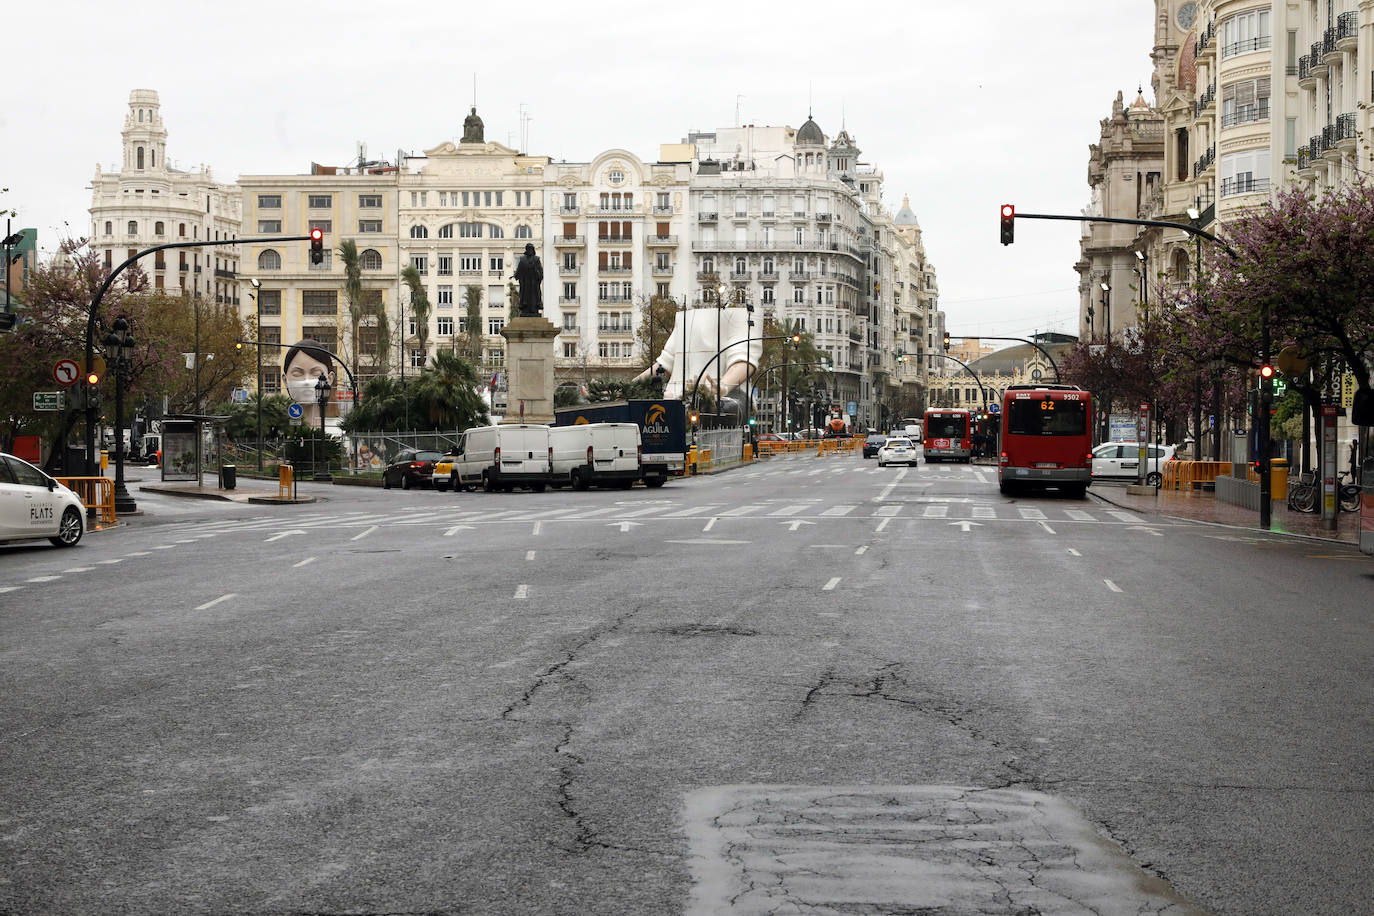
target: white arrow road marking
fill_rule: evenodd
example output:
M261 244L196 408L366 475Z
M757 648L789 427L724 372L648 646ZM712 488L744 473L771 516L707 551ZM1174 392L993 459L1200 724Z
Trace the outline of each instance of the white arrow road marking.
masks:
M841 581L841 577L833 577L822 588L822 590L834 590L837 584Z
M276 541L292 535L299 535L307 533L304 530L297 529L293 530L282 532L266 539L264 542L268 543Z
M793 520L779 523L788 527L790 531L796 531L801 525L812 525L815 523L802 519L795 519Z
M220 603L236 597L236 593L228 593L196 607L195 610L199 611L208 609L209 608Z
M1119 593L1124 591L1110 579L1104 579L1103 581L1111 591Z
M474 530L473 526L461 525L457 525L452 527L451 527L444 532L444 536L452 536L461 530Z
M976 526L981 527L981 523L968 520L951 521L948 524L961 527L962 532L967 533L971 528Z
M1161 532L1145 526L1129 526L1126 530L1134 530L1143 531L1149 535L1158 536L1163 536Z
M616 527L618 526L621 532L626 532L630 531L632 527L636 527L641 525L641 523L630 521L622 521L608 524L607 527Z
M293 564L293 568L298 568L306 566L313 562L318 558L315 557L309 557L295 564Z
M703 529L703 533L710 531L718 520L718 517L711 517L708 522Z
M366 530L349 539L355 541L363 538L369 535L373 532L376 531L378 526L373 525Z
M513 598L521 600L528 598L528 584L522 584L517 586L515 593Z

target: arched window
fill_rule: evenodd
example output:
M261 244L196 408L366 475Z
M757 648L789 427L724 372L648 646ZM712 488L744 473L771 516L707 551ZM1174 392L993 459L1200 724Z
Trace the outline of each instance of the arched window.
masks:
M747 269L746 259L742 257L736 257L734 265L734 272L737 274L743 274Z
M261 270L281 270L281 257L279 253L272 249L266 249L260 253L258 260L258 268Z
M360 267L364 270L382 270L382 257L378 251L374 249L365 249L360 256Z
M416 225L411 227L410 232L410 237L413 239L425 239L429 237L427 228L422 225Z
M137 235L137 223L134 219L127 222L127 234L131 236Z
M1189 282L1189 274L1190 266L1188 253L1184 249L1179 249L1174 252L1173 259L1173 277L1175 282L1184 283Z
M521 224L514 231L514 237L520 239L527 239L532 238L532 231L530 226Z
M140 146L136 151L136 168L140 170L144 169L144 160L145 156L144 152L144 148Z
M502 228L494 224L490 224L488 227L488 238L504 238L504 232Z
M159 237L163 236L165 231L165 227L163 221L156 221L155 224L155 235Z
M112 235L112 221L105 221L105 235Z
M438 230L437 237L443 239L449 239L454 237L454 224L449 223L443 226Z

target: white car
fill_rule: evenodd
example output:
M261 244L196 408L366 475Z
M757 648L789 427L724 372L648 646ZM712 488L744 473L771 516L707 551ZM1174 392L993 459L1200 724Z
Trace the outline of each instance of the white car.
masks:
M84 506L76 494L36 467L12 455L0 452L0 542L36 539L46 537L56 546L71 547L80 542L84 532Z
M889 437L879 449L877 455L877 462L879 467L884 467L890 464L905 464L911 466L916 466L918 462L918 456L916 448L910 439L905 437Z
M1091 474L1094 479L1108 479L1112 478L1137 480L1140 461L1138 443L1114 441L1101 444L1093 448ZM1146 483L1153 486L1161 482L1165 463L1175 458L1175 447L1168 445L1147 445Z

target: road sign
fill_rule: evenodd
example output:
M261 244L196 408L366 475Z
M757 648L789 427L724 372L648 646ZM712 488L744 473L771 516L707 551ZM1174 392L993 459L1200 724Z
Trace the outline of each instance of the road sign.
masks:
M991 403L988 407L988 411L992 414L996 414L1000 413L1000 404L996 403Z
M291 420L300 420L303 416L303 406L299 403L292 402L287 408L288 416Z
M63 358L54 365L53 372L53 377L58 384L65 386L75 384L80 376L80 368L75 360Z
M41 391L33 393L33 410L38 411L54 411L62 409L64 400L64 391L53 391L49 392Z

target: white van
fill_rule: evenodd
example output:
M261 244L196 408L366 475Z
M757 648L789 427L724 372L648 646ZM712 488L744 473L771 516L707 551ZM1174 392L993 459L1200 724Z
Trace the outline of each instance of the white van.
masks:
M543 425L525 424L502 425L470 428L463 433L454 455L450 481L455 490L460 488L470 489L479 485L488 492L499 489L509 492L517 486L527 487L541 493L551 478L550 463L549 428Z
M578 490L583 490L592 485L630 487L641 475L641 443L639 425L634 423L589 423L549 427L552 483L556 486L567 484Z

